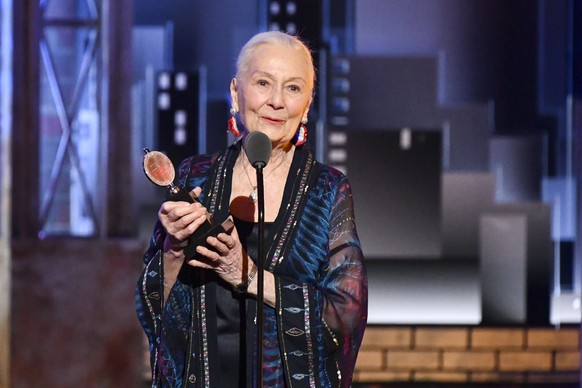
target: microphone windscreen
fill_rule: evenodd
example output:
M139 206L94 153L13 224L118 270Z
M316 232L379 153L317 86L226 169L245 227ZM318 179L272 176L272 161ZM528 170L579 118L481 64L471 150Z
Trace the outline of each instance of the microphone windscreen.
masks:
M250 163L254 168L265 167L270 159L272 148L271 142L268 136L263 133L258 131L255 131L248 134L245 140L244 145L245 152Z

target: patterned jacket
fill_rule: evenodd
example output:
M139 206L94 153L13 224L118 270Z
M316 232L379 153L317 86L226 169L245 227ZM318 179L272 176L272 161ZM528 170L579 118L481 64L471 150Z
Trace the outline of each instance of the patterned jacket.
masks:
M367 281L362 252L356 230L350 186L346 177L338 171L316 161L307 147L302 145L295 151L279 214L273 226L275 230L265 242L265 269L275 274L276 308L265 307L263 364L264 386L282 387L349 387L367 319ZM138 282L136 297L138 316L149 340L151 359L153 387L214 387L216 340L214 309L208 307L214 302L209 291L216 286L207 272L184 266L166 302L162 304L163 286L163 270L161 249L166 234L158 222L144 258L145 268ZM182 162L178 170L178 184L188 190L200 186L202 190L201 200L216 219L222 220L228 216L232 169L241 149L239 141L219 155L190 157Z

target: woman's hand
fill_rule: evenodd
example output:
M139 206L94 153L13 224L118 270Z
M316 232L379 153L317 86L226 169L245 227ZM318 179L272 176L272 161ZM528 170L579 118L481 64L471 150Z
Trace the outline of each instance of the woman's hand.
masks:
M166 232L163 249L164 267L164 302L168 297L171 289L175 283L181 267L185 258L184 249L187 245L188 237L193 234L196 229L206 221L208 215L207 210L198 202L191 203L180 201L166 201L161 206L158 213L158 217ZM201 188L197 187L189 193L194 198L201 194Z
M206 208L198 202L191 203L180 201L166 201L161 206L158 213L158 217L167 234L164 244L164 252L169 253L176 258L184 259L183 250L186 247L188 238L196 231L196 229L206 221L208 214ZM189 193L193 198L201 193L201 189L197 187Z
M233 287L246 280L251 269L254 264L243 248L235 226L230 234L220 233L215 237L209 236L206 241L208 246L200 245L196 247L197 257L188 262L189 265L200 268L211 269L216 273L225 281Z

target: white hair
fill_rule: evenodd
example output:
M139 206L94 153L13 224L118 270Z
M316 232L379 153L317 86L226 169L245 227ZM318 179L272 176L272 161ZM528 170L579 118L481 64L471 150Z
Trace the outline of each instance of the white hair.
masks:
M315 69L311 52L305 43L299 38L280 31L269 31L256 34L241 48L236 64L236 78L242 79L248 71L249 65L252 59L253 50L264 44L284 45L292 48L304 55L310 69L311 87L314 88L315 84Z

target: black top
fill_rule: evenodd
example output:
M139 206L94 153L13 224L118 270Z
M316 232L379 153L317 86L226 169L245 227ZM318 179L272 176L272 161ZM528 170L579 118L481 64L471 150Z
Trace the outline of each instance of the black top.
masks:
M234 292L230 286L223 283L217 289L216 304L218 335L218 344L220 359L220 374L222 378L222 387L245 387L252 386L251 378L252 372L255 349L256 327L255 323L256 313L256 300ZM233 217L241 243L251 258L255 261L258 255L258 223L244 221ZM267 236L272 223L266 223L264 229ZM240 333L247 333L242 337ZM241 348L247 350L241 352Z

